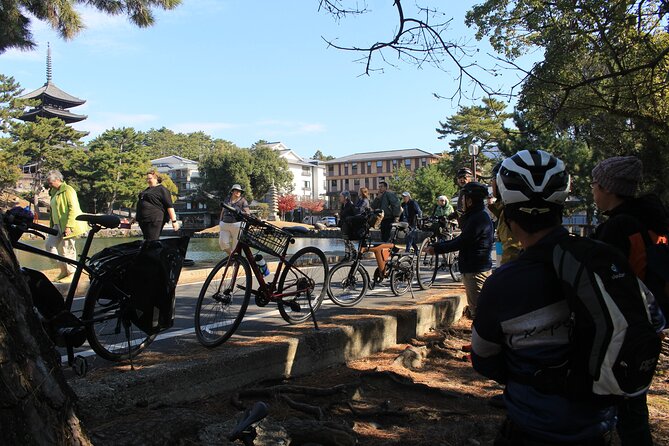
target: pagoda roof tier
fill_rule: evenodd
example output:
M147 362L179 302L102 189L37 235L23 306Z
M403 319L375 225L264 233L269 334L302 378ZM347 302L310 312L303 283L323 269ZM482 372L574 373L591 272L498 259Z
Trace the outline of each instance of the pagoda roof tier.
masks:
M50 107L45 105L31 110L22 115L19 119L26 121L35 121L37 116L45 118L59 118L68 124L81 121L88 117L84 115L73 114L66 110Z
M63 91L50 81L47 81L42 87L20 97L20 99L41 99L45 103L44 98L51 99L47 102L52 102L58 105L61 105L66 108L77 106L85 103L86 101L75 97Z

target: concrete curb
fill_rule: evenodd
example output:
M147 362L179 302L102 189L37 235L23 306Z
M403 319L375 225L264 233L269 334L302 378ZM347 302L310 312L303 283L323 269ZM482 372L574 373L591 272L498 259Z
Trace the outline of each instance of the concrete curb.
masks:
M270 338L258 338L248 342L230 342L211 350L206 350L193 339L181 343L183 349L192 348L195 353L190 359L173 360L165 353L163 362L150 366L144 366L132 372L125 373L111 372L100 378L74 378L69 382L79 399L78 403L81 414L96 418L122 414L137 406L148 407L189 402L240 388L255 382L310 374L330 366L365 357L411 339L439 326L450 325L460 317L466 301L461 295L444 297L429 303L420 303L411 308L393 308L361 311L357 314L337 316L327 321L321 321L321 330L304 329L297 334Z

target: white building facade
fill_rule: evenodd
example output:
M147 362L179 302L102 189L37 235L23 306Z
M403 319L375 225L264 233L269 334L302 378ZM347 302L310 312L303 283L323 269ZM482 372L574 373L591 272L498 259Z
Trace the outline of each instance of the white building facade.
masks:
M267 143L267 146L275 150L279 151L281 157L287 160L288 166L293 178L292 191L281 191L284 192L289 192L297 196L297 199L306 198L326 200L327 187L325 175L325 166L318 160L304 159L280 142Z

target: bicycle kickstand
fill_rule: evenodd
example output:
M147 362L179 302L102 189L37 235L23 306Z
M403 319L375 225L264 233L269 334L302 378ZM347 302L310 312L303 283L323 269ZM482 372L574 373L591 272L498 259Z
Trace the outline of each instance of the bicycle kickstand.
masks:
M310 294L308 294L307 297L308 302L310 310L310 312L314 326L315 330L319 330L319 329L315 315L315 312L314 312Z

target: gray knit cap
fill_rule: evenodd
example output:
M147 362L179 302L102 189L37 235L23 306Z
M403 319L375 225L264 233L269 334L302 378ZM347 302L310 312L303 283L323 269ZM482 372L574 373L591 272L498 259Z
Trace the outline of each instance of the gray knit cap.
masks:
M596 182L603 188L611 192L624 197L632 197L636 194L637 188L642 178L642 172L643 168L642 163L636 156L619 156L606 159L598 163L592 171L592 179Z

